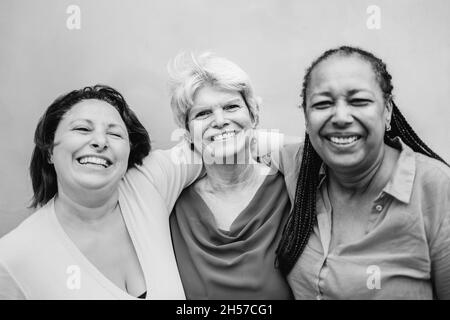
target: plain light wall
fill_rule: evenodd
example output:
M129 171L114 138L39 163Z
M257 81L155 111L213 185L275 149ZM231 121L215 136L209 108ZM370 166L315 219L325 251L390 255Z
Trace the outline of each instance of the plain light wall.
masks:
M61 0L0 0L0 109L0 141L1 145L0 170L0 236L12 229L31 213L27 208L32 194L28 168L32 150L34 129L45 108L60 94L89 85L100 83L111 85L123 94L150 133L154 148L165 148L171 146L170 134L175 128L169 105L166 65L180 50L213 51L235 62L248 72L258 95L263 99L260 127L278 129L290 135L304 135L304 121L302 113L298 108L302 77L307 66L326 49L343 44L360 46L375 53L385 61L393 77L395 99L398 105L416 131L423 140L445 159L450 160L450 137L448 125L450 115L450 1L446 0L343 0L339 1L307 0L190 0L95 0L73 1ZM65 24L70 15L66 13L68 5L78 5L81 10L81 30L69 30ZM369 5L377 5L381 10L381 30L371 30L365 25L369 15L366 11Z

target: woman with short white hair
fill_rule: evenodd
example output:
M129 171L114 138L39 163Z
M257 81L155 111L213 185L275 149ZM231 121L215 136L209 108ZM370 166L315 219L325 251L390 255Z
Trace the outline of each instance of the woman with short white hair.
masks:
M279 172L268 172L268 167L251 159L249 133L258 125L259 105L248 76L241 68L227 59L207 53L197 57L184 54L178 55L170 66L171 81L171 105L178 125L187 130L192 148L201 152L206 173L182 192L171 215L171 231L177 262L187 299L291 299L292 294L287 282L275 265L275 250L281 236L282 228L290 211L291 205L283 177Z

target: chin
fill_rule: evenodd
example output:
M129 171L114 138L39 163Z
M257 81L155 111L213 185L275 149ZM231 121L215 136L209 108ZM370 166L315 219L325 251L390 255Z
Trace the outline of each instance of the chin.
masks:
M326 161L327 165L331 168L336 169L355 169L361 164L362 160L356 157L352 156L336 156L333 158L331 158L331 161Z
M84 179L80 179L77 184L82 187L84 189L93 190L91 191L99 190L103 189L107 187L111 187L113 185L118 185L118 179L114 178L98 177L96 177L91 176Z
M80 187L86 190L92 190L90 191L100 190L108 186L108 184L103 182L91 182L83 181L78 184Z

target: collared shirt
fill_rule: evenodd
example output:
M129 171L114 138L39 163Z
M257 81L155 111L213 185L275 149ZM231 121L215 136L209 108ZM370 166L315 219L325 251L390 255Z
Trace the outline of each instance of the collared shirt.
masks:
M372 204L364 236L355 242L339 244L333 248L329 246L333 230L332 209L328 195L325 171L321 171L323 176L318 189L316 210L317 221L306 247L288 276L288 281L297 299L450 299L450 169L440 162L413 151L398 138L397 143L401 152L390 180ZM295 195L295 188L303 149L290 146L281 152L279 165L285 176L291 200Z

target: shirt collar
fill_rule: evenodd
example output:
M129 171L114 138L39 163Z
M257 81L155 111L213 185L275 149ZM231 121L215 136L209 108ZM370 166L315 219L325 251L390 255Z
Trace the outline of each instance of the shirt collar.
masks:
M401 151L391 178L383 189L382 191L394 197L398 200L405 203L409 203L411 197L416 170L415 155L414 151L402 141L400 137L395 137L393 140L394 145ZM323 162L319 172L319 187L320 189L325 180L327 175L327 170L326 166Z
M394 170L392 177L382 191L394 197L398 200L405 203L409 203L411 196L413 188L413 184L415 176L416 169L415 152L401 140L399 136L393 139L394 144L399 147L401 151Z

